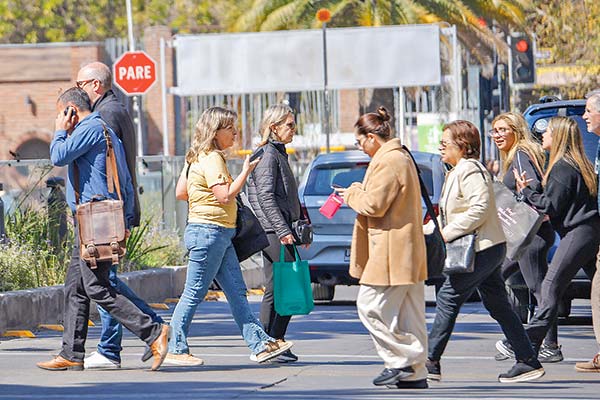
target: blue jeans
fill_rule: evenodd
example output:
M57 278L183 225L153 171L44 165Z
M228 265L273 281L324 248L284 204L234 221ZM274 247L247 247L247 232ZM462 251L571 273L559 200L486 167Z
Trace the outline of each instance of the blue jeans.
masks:
M227 228L212 224L198 224L190 223L186 228L184 238L186 247L189 251L189 260L185 287L181 297L174 311L171 322L171 338L169 344L169 352L175 354L182 354L189 353L187 338L192 320L197 307L203 300L214 278L223 290L228 301L233 316L247 345L253 354L257 354L265 349L265 342L275 340L266 334L259 321L250 308L246 294L246 287L237 257L231 241L235 233L235 228Z
M445 280L436 297L436 315L429 336L429 350L428 359L435 361L439 361L451 336L458 315L461 307L474 291L478 290L483 303L492 318L498 322L502 330L515 352L517 361L526 361L535 356L531 343L519 318L510 305L504 283L500 273L500 267L505 258L506 246L502 243L476 253L474 273L447 275Z
M97 307L102 323L102 331L100 341L97 347L98 352L104 356L114 361L121 362L120 353L122 349L121 345L122 339L122 325L106 311L101 306ZM146 302L140 298L122 281L117 276L117 265L113 265L110 270L109 279L111 286L127 298L145 314L151 317L153 322L164 323L163 319L153 311L151 307Z

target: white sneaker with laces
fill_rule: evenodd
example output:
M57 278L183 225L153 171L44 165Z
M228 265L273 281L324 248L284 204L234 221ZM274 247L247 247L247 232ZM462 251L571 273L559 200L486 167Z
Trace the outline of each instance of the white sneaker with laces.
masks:
M84 359L84 369L116 369L121 368L120 362L113 361L98 352L92 352L88 357Z

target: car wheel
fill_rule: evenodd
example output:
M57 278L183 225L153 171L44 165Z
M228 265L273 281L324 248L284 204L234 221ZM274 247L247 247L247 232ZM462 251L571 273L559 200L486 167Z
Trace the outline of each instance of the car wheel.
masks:
M525 288L511 288L510 286L506 286L509 301L513 309L517 314L524 325L528 322L529 308L529 289Z
M333 300L335 292L335 286L326 285L318 283L312 283L313 299L316 300L322 300L329 301Z

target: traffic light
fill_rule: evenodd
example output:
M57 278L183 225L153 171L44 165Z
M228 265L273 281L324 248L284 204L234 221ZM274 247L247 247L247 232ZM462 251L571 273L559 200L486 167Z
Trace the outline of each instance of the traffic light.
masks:
M510 35L510 64L509 77L511 85L518 84L531 84L535 83L535 69L534 46L533 40L525 34L521 33L514 33Z

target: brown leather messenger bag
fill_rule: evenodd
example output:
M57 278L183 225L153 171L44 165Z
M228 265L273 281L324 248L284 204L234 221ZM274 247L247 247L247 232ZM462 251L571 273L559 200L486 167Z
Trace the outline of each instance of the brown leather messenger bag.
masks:
M87 262L91 269L97 268L97 263L110 261L112 265L117 264L126 252L125 223L124 210L119 181L118 171L112 142L105 125L104 134L107 146L106 151L106 172L108 192L113 194L116 188L118 200L109 199L97 200L93 199L86 203L80 205L79 174L78 166L74 162L74 183L76 203L76 219L78 227L80 242L80 257Z

